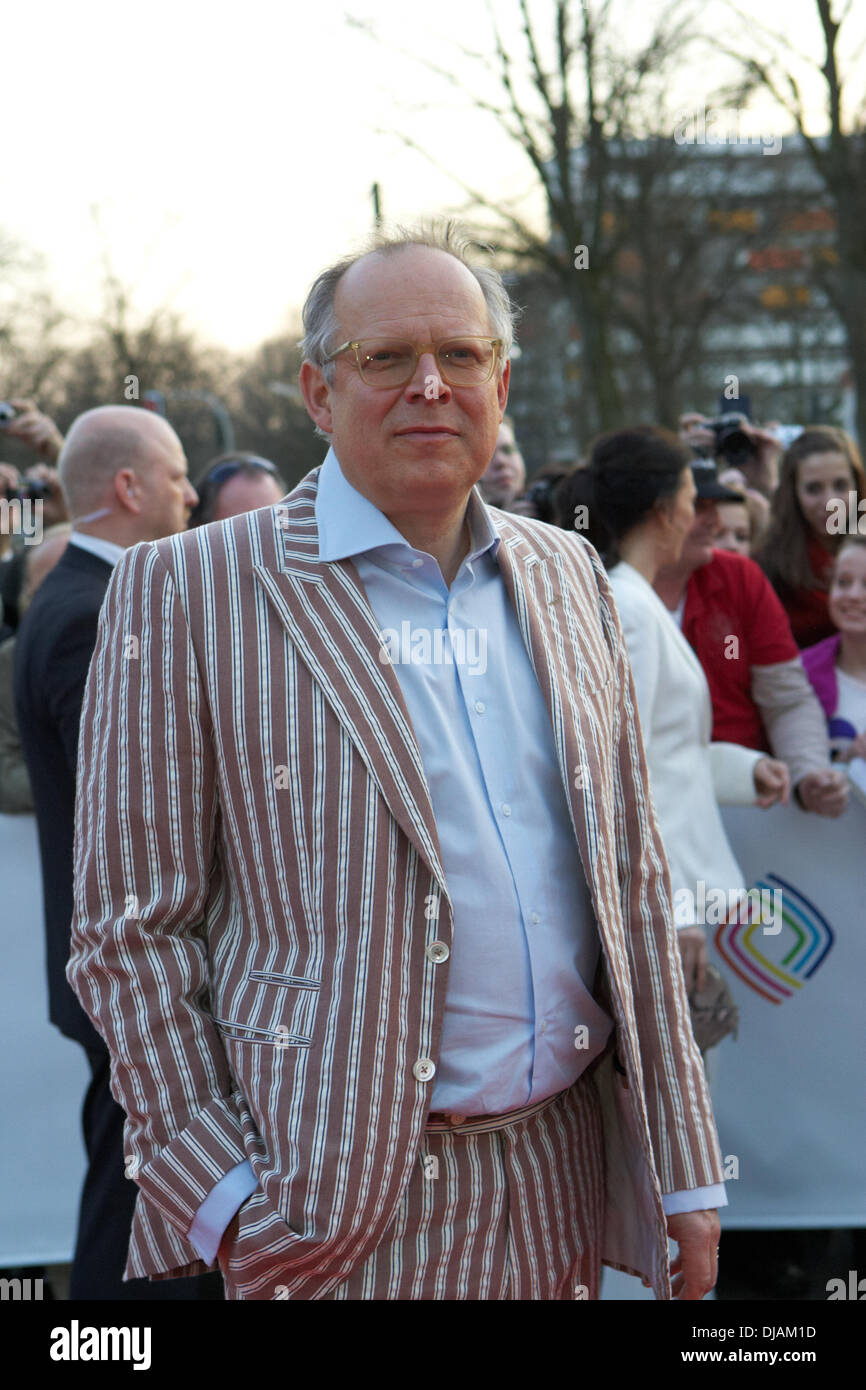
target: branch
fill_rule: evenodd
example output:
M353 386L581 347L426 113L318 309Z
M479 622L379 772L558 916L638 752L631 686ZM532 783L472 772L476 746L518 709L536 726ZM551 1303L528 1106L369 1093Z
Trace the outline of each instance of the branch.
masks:
M401 132L380 130L376 133L395 135L408 148L421 155L440 171L448 176L469 196L473 203L497 214L514 230L519 238L531 249L532 253L548 263L553 269L561 269L560 259L548 249L547 243L533 232L524 221L506 209L502 204L493 202L484 196L481 192L465 182L442 164L410 137Z

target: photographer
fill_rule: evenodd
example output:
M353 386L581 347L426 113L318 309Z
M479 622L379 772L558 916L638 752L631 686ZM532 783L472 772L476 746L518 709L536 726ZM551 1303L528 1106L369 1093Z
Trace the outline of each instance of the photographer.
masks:
M778 485L779 461L784 448L773 432L755 426L740 412L731 412L714 420L693 411L680 416L679 429L681 439L702 456L715 459L721 467L738 468L743 475L748 487L771 499Z
M66 504L55 465L63 443L63 437L53 420L39 410L31 399L15 398L7 402L0 402L0 429L6 438L17 439L39 455L41 461L26 470L22 482L17 484L17 495L41 501L43 528L49 527L69 520ZM10 498L16 493L8 491L12 479L7 478L5 495ZM0 496L3 496L3 480L0 478Z
M28 446L44 460L27 469L23 476L12 464L0 463L0 499L10 503L15 499L36 504L41 532L69 520L68 511L57 471L54 465L64 438L52 420L39 411L32 399L16 398L0 404L0 437L17 439ZM19 619L18 602L23 573L24 547L20 538L14 539L11 528L0 528L0 643L17 629Z

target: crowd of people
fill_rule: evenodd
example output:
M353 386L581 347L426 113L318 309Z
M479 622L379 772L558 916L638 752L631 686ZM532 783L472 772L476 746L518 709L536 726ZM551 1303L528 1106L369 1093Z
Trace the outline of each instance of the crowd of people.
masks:
M743 896L747 890L718 814L721 804L769 806L792 795L803 811L826 817L843 815L852 789L844 765L866 757L866 522L860 527L866 478L858 447L844 429L809 425L783 450L773 432L740 422L752 449L736 469L714 455L718 437L704 416L683 415L679 435L654 427L613 432L595 441L576 469L545 472L529 488L510 422L504 423L496 458L479 486L490 503L568 529L576 526L600 551L609 570L635 680L655 806L661 822L675 899L681 889L687 903L696 881ZM801 1296L810 1285L810 1263L820 1263L830 1231L728 1232L719 1289L751 1287L764 1296ZM679 923L678 940L689 993L705 989L708 952L705 927L685 919Z
M741 422L750 446L735 467L715 454L719 436L708 418L684 415L678 434L657 426L626 427L593 440L576 468L544 470L528 484L513 420L503 417L493 456L477 487L489 508L584 536L602 559L626 644L655 810L669 865L673 897L697 883L745 892L745 881L725 833L718 806L729 803L768 807L794 798L804 812L825 818L843 815L851 791L845 765L866 754L866 534L829 523L855 514L866 493L863 464L854 441L840 428L810 424L783 450L774 432ZM44 535L37 545L10 534L0 535L0 813L37 813L43 869L51 1020L85 1048L92 1074L84 1121L89 1170L81 1207L70 1297L219 1298L218 1276L122 1280L136 1191L124 1169L123 1110L111 1093L109 1049L82 1009L67 980L79 724L100 611L115 565L131 547L275 505L288 488L273 462L244 452L216 457L192 486L180 440L164 418L131 406L101 406L77 418L65 439L30 399L14 400L5 432L29 445L39 459L24 477L0 463L0 497L39 496ZM686 916L677 920L679 948L688 996L704 994L710 984L706 929Z
M857 445L844 429L810 424L784 450L774 434L742 420L742 429L753 445L749 458L733 469L726 458L712 456L717 439L706 416L683 415L678 436L659 428L616 431L595 441L575 469L544 468L529 485L511 420L504 419L495 456L479 485L487 503L584 534L599 550L614 575L624 559L620 543L630 532L630 548L649 520L655 531L669 527L657 565L638 566L674 622L664 628L670 642L675 627L699 659L712 704L712 740L774 754L789 770L792 792L804 811L840 815L847 803L848 781L836 765L866 755L863 697L866 661L862 638L866 616L862 575L866 557L866 475ZM695 485L692 501L677 493L685 484L687 468ZM638 632L629 649L638 677L643 664L634 649Z

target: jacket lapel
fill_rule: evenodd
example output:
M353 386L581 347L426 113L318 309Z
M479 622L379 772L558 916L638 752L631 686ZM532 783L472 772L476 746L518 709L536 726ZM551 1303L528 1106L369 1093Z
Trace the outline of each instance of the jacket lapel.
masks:
M318 533L314 511L319 469L315 470L281 503L264 515L261 533L263 563L253 564L254 573L304 661L365 763L393 815L447 895L434 816L420 752L397 678L389 661L381 661L382 645L376 620L352 561L323 562L318 559Z
M360 753L394 816L447 894L434 815L419 748L393 666L382 661L379 628L352 561L320 562L315 514L318 469L309 474L287 499L265 515L273 520L273 535L264 520L261 534L263 562L252 568L302 658ZM501 540L497 558L508 598L512 605L550 717L557 757L584 869L600 923L607 917L599 901L599 850L594 790L602 775L597 752L599 708L591 697L611 676L610 658L599 646L574 640L587 626L575 610L558 553L543 555L501 513L490 511Z
M584 870L600 923L606 919L599 900L599 850L595 796L604 776L599 757L599 720L604 707L594 696L611 678L611 659L588 640L583 644L578 640L588 628L584 616L575 610L560 556L552 550L546 557L501 516L496 519L501 538L497 557L508 597L515 610L523 639L551 720L558 762ZM610 729L602 731L609 742Z

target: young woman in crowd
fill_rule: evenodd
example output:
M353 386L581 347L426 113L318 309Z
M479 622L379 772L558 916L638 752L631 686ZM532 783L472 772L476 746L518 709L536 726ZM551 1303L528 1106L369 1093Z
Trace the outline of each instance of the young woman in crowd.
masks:
M837 761L848 762L857 757L866 758L866 535L855 534L844 538L832 571L828 599L829 616L837 628L836 633L804 651L802 656L803 664L827 717L829 738Z
M824 426L810 426L788 447L781 464L779 486L773 498L770 526L756 558L773 584L787 612L795 640L801 649L819 642L836 631L828 611L829 575L846 530L852 502L854 514L860 500L866 498L866 477L857 447L844 430Z
M602 436L592 447L588 466L573 474L569 499L572 507L585 506L585 534L600 552L608 568L632 668L654 802L670 868L674 896L682 889L696 896L698 882L730 894L747 888L726 836L718 803L771 805L788 797L789 777L785 765L753 749L722 742L711 743L712 711L708 686L701 664L652 586L660 567L677 561L695 516L692 451L668 431L653 427L639 427ZM702 989L707 958L706 939L702 923L677 921L687 990Z

